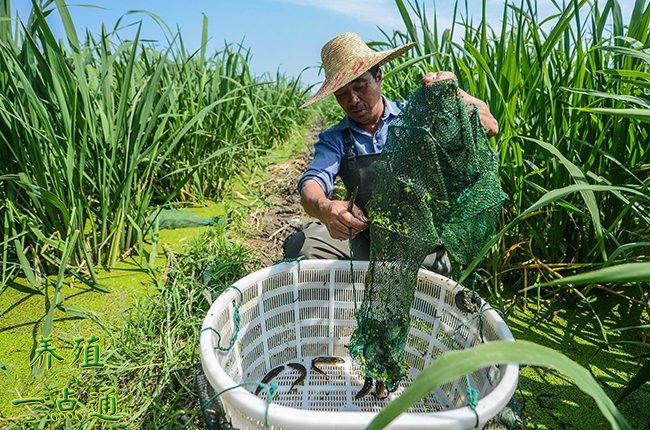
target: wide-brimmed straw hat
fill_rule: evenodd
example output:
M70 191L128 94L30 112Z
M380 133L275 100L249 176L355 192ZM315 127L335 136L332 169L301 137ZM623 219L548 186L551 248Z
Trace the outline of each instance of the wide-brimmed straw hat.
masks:
M312 98L300 107L303 108L321 100L349 83L360 76L374 66L384 64L401 55L416 44L412 43L384 51L373 51L356 33L348 32L334 38L324 45L321 52L321 57L326 78L322 86Z

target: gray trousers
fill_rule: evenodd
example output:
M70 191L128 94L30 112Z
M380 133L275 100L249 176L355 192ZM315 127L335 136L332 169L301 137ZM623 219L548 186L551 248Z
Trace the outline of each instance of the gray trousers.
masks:
M284 254L285 258L296 258L303 256L308 259L323 259L350 260L350 245L352 248L353 260L369 260L370 254L370 241L368 229L364 230L351 241L332 239L323 223L313 222L304 229L293 234L286 239L283 245ZM435 272L447 277L451 275L451 265L444 246L440 245L432 254L427 255L422 264L424 268Z

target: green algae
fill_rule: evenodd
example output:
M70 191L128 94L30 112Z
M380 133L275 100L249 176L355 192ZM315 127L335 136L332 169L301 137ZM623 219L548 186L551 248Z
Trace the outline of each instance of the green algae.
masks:
M0 359L14 383L1 375L3 389L0 393L0 415L5 416L16 416L25 413L25 406L12 406L11 401L25 396L29 397L46 389L44 385L61 385L79 366L69 364L75 339L95 336L100 337L101 349L110 348L110 340L106 335L103 327L119 325L120 318L135 302L155 293L154 280L142 257L132 256L120 262L111 270L98 270L99 283L108 288L108 292L93 290L78 281L71 283L67 278L62 289L64 310L56 309L51 335L52 345L67 361L54 362L52 368L37 376L30 376L34 368L29 364L35 356L41 337L41 329L49 304L46 298L46 292L51 296L53 292L52 280L44 279L42 290L36 290L23 278L17 278L3 291L0 312ZM188 239L200 233L204 228L161 231L159 241L179 251ZM161 257L156 260L157 267L165 260Z
M637 371L639 358L644 352L642 348L625 346L621 341L630 340L635 336L632 332L608 334L606 343L599 324L592 312L578 306L554 304L536 311L533 302L529 301L528 312L516 311L508 319L508 325L516 339L532 341L559 351L589 370L611 399L616 399L622 387ZM568 378L552 369L528 367L520 369L519 392L515 395L523 410L524 420L528 429L582 429L589 430L610 428L605 419L597 410L595 402ZM638 324L639 308L630 313L632 306L609 296L595 296L592 304L602 321L611 326L625 326ZM618 406L634 430L647 428L650 421L650 393L646 390L638 390Z

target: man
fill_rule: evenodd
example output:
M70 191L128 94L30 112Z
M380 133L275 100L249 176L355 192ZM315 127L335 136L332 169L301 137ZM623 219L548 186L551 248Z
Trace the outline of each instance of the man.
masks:
M297 184L301 195L301 202L306 212L320 220L288 238L284 244L285 257L294 258L301 256L324 259L350 259L350 245L353 259L369 260L369 235L367 231L368 221L364 210L372 192L373 178L372 164L379 156L386 141L388 124L401 113L399 104L386 99L381 93L382 75L380 66L404 53L415 44L409 44L386 51L374 52L355 33L346 33L333 39L324 45L321 54L326 80L312 99L305 103L304 107L316 102L333 93L346 115L338 124L321 133L315 147L314 159ZM461 95L466 104L477 105L482 125L490 137L497 133L498 125L486 104L461 90ZM423 266L446 276L450 274L449 260L442 246L424 260ZM334 179L338 174L345 185L350 201L332 200ZM421 84L447 79L457 79L451 72L426 73ZM348 243L351 234L353 240Z

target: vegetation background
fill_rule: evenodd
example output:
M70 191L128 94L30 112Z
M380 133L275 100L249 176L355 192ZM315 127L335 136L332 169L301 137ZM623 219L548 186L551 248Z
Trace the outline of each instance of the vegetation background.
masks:
M186 52L181 34L162 52L139 38L121 40L110 30L80 38L63 0L36 5L27 22L12 24L8 0L0 6L0 201L2 269L2 330L4 338L0 366L3 390L0 406L1 422L9 428L91 428L101 421L50 420L51 405L11 405L12 400L41 397L55 400L64 386L74 391L80 403L87 404L97 387L118 387L124 427L135 428L201 427L193 379L199 327L208 305L201 292L207 287L215 295L256 266L255 251L242 246L242 220L252 207L263 205L249 178L260 177L273 154L286 156L286 142L294 142L317 121L331 123L340 113L332 102L310 110L297 109L311 92L298 78L276 75L252 76L248 66L249 52L242 46L226 45L219 52ZM624 22L618 2L577 0L557 3L557 14L540 23L534 1L507 2L500 29L484 21L464 21L455 13L452 28L441 28L423 2L396 0L407 31L384 31L385 39L370 43L376 49L386 49L412 41L418 42L414 52L384 67L384 90L389 98L405 98L427 70L453 70L461 87L488 103L501 128L493 143L500 156L500 178L508 198L496 239L485 250L480 294L507 314L514 336L554 348L589 370L605 394L619 403L608 418L614 427L648 428L650 365L648 351L650 259L650 175L650 4L637 0L629 22ZM601 428L607 425L604 416L584 413L593 400L557 371L523 367L519 396L526 428ZM69 354L77 339L100 335L106 366L89 373L77 368L45 373L32 363L41 339L49 338ZM221 206L209 205L194 212L221 219L183 247L180 236L161 230L156 212L221 200ZM56 40L45 18L57 7L67 34L67 41ZM228 201L233 189L248 196L248 208ZM176 239L177 250L162 244ZM207 17L202 26L206 41Z

